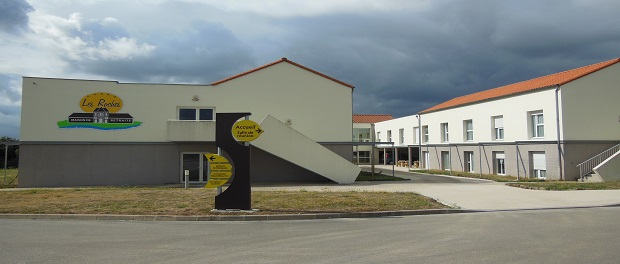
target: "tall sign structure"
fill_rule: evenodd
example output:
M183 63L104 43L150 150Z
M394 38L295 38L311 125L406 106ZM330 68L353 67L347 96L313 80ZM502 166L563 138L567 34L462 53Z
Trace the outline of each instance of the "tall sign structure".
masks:
M228 188L220 194L215 197L215 210L221 210L233 209L242 210L251 210L251 192L250 175L251 147L247 142L256 139L263 131L259 125L246 118L252 113L216 113L216 143L217 147L226 152L231 159L234 169L234 177ZM240 118L245 118L247 119L237 122Z

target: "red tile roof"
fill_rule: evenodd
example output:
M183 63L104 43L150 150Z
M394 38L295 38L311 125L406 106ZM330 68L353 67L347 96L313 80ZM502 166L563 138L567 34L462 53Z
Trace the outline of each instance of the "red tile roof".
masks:
M355 88L354 86L336 79L324 74L306 67L304 66L289 60L286 58L282 58L282 59L253 69L233 76L224 79L216 82L212 83L212 85L217 85L240 77L249 74L269 67L277 64L285 62L311 72L318 75L353 89Z
M394 118L390 115L386 114L354 114L353 117L353 123L375 123L393 119Z
M517 94L539 89L554 87L558 85L563 85L614 64L620 62L620 58L614 59L582 67L553 74L504 86L454 98L422 111L421 113L426 113L459 106L493 99Z

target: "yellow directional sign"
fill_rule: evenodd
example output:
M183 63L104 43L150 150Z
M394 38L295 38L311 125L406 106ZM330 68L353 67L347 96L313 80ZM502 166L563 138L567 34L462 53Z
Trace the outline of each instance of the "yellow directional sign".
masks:
M210 170L213 171L232 171L232 165L229 163L210 163Z
M252 141L256 139L264 132L256 122L249 120L242 120L237 122L233 125L232 132L234 138L239 141L246 142Z
M216 154L204 154L209 164L210 170L209 180L205 186L207 188L215 188L224 185L229 179L232 175L232 166L228 160L224 157Z

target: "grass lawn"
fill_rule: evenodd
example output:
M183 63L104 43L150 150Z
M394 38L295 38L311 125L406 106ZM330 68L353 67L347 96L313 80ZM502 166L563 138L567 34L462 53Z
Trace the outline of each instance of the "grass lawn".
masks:
M527 189L550 190L562 191L567 190L601 190L620 189L620 182L593 183L584 183L572 181L547 181L545 182L525 182L507 183L508 186L523 188Z
M498 182L506 182L506 185L520 188L542 190L555 190L559 191L572 190L599 190L620 189L620 182L590 183L583 183L576 181L548 181L537 179L522 178L517 181L517 177L511 176L491 175L485 174L479 175L481 174L470 173L466 172L452 171L451 176L474 178L479 178L491 180ZM433 174L450 175L450 171L440 170L425 170L418 172Z
M218 214L210 212L214 207L215 190L203 188L142 188L120 187L118 188L83 188L10 190L0 191L0 213L43 214L114 214L137 215L203 215ZM292 214L338 212L363 212L401 210L434 209L447 207L430 198L412 193L364 192L317 192L301 191L297 192L285 191L252 191L252 208L259 209L260 214L279 214L283 213Z
M18 169L8 169L5 171L3 167L0 170L0 188L3 188L16 187L17 181L17 179ZM5 174L6 172L6 177L5 179Z

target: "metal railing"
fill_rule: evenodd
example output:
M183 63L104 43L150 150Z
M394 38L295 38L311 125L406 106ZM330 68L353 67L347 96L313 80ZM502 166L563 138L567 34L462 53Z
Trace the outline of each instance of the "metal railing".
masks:
M620 151L620 144L618 144L614 146L589 159L577 165L579 169L580 173L580 178L583 183L584 180L584 176L593 172L593 168L597 166L617 152Z

